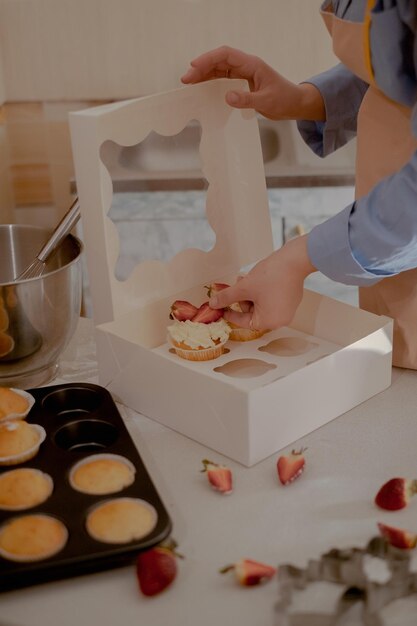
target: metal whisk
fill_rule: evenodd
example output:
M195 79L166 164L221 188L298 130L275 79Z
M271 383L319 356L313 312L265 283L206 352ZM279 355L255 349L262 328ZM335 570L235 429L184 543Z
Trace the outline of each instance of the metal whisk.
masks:
M31 264L24 269L14 280L18 281L42 276L45 269L46 263L51 254L56 250L66 236L72 229L80 218L80 209L77 197L70 208L59 223L46 243L39 252Z

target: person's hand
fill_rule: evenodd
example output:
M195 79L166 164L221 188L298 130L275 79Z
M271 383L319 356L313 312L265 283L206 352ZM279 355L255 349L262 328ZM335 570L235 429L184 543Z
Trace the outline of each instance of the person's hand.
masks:
M242 312L227 310L224 315L225 319L241 327L262 330L273 329L288 325L291 321L301 301L303 293L303 284L306 277L316 270L310 261L307 250L307 236L302 236L290 241L254 266L250 271L234 285L217 293L209 302L211 308L220 308L227 307L237 302L241 303Z
M253 108L265 117L276 120L281 119L299 119L325 121L325 110L323 100L318 89L311 84L305 83L298 85L291 82L277 72L258 57L227 46L223 46L205 53L191 61L191 67L181 79L184 84L195 83L221 77L246 79L250 87L250 92L240 91L229 91L226 95L226 100L229 105L238 108Z

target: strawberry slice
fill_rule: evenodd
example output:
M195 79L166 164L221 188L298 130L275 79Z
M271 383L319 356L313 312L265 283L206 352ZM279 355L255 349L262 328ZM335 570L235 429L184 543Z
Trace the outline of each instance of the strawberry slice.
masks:
M305 459L304 454L305 448L303 448L298 451L293 450L290 454L284 455L279 457L277 463L277 471L280 482L284 485L288 485L300 476L304 470L305 464Z
M417 480L411 480L398 477L391 479L382 486L375 497L375 502L378 507L387 510L398 510L404 508L408 505L411 498L417 491Z
M208 297L210 298L222 290L230 287L230 285L222 283L210 283L209 285L205 285L207 292Z
M171 306L170 318L179 321L183 321L190 320L194 317L198 310L198 308L187 301L176 300Z
M248 559L242 559L234 564L223 567L220 571L221 574L234 570L237 581L244 586L253 586L270 579L276 574L277 569L271 566L255 561Z
M417 534L401 529L394 527L389 526L382 523L378 523L378 527L380 532L382 536L386 538L389 543L393 546L402 549L410 549L414 548L417 544Z
M218 321L223 315L225 309L213 309L210 307L208 302L204 302L206 303L202 304L194 316L190 321L208 324L214 322Z
M171 585L177 575L177 568L176 557L184 558L174 550L178 546L174 540L169 541L149 550L143 552L138 555L136 563L136 571L139 587L142 593L146 596L153 596L158 594Z
M209 483L214 489L225 495L231 494L233 490L232 479L232 471L226 466L217 464L206 459L201 460L205 468L200 472L206 472Z

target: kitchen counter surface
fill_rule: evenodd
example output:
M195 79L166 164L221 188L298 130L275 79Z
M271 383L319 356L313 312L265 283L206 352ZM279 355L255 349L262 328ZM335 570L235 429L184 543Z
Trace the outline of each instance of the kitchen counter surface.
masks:
M173 535L185 559L178 562L179 574L173 585L158 597L145 598L138 591L133 566L36 586L0 595L0 626L72 626L76 625L125 626L224 626L235 623L241 626L273 626L277 586L274 580L259 587L243 588L236 584L232 574L219 575L218 568L244 557L275 565L289 562L302 567L331 548L363 547L376 532L379 521L417 532L417 499L402 511L391 513L378 510L372 502L376 492L385 481L394 476L417 478L417 372L394 369L392 387L295 443L294 447L307 447L305 473L288 488L278 484L275 467L278 454L248 469L122 406L120 411L173 521ZM75 381L98 382L92 321L81 318L77 332L62 358L59 376L52 384ZM210 489L204 474L200 473L202 458L228 464L233 469L235 488L231 495L223 496ZM417 597L392 603L382 614L387 626L416 626ZM335 593L316 588L297 596L297 609L329 608L335 600Z

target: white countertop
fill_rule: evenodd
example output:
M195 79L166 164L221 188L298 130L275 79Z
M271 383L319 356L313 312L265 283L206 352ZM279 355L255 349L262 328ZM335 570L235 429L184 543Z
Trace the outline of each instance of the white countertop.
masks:
M108 626L224 626L235 623L241 626L273 626L277 588L276 580L252 589L238 586L232 574L222 576L217 572L221 567L245 557L271 564L290 563L302 567L331 548L365 547L369 539L376 534L378 521L417 532L417 497L406 509L393 513L379 511L372 502L376 492L385 481L394 476L417 478L417 372L394 369L391 387L293 445L307 447L305 473L289 487L278 484L275 466L278 454L248 469L127 408L119 406L121 413L173 521L173 535L186 559L178 562L179 574L173 585L159 596L145 599L138 590L133 566L27 588L0 595L0 626L73 626L77 624ZM81 319L76 335L62 358L59 377L52 384L75 381L98 383L91 320ZM235 489L231 495L223 496L209 488L205 475L200 473L202 459L207 457L215 462L226 463L233 469ZM416 626L417 596L391 604L383 613L387 626ZM324 600L309 592L304 598L305 610L323 606Z

